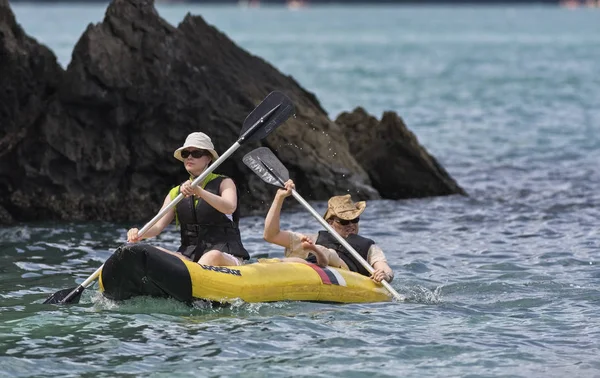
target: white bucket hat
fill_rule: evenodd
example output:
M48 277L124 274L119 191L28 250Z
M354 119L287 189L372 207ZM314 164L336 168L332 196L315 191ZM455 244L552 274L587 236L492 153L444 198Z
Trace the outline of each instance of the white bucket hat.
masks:
M174 153L174 157L179 160L183 162L184 160L181 155L181 151L189 147L192 147L206 150L210 152L212 156L212 161L216 160L219 156L215 150L214 151L214 146L209 136L201 132L194 132L188 135L183 146L177 149Z

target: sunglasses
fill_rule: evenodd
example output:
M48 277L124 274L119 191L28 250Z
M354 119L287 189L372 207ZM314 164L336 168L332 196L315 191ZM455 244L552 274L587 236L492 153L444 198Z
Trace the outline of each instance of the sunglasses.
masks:
M208 151L204 150L182 150L181 153L181 157L184 159L188 158L190 155L194 158L200 158L204 156L209 156L210 154Z
M352 223L353 224L359 223L360 217L358 217L351 220L346 220L337 218L335 221L336 222L343 226L346 226Z

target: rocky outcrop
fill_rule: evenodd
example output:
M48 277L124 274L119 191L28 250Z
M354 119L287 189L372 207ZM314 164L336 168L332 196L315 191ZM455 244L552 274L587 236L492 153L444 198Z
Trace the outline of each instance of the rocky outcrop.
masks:
M336 120L337 124L343 126L344 134L349 143L350 150L368 173L373 186L384 198L393 199L403 199L455 194L466 194L463 190L438 162L419 143L416 137L406 126L402 119L395 112L385 112L380 122L361 108L357 108L353 112L340 114Z
M383 175L378 176L356 156L354 149L356 138L344 122L331 122L314 95L301 88L295 80L278 72L272 65L240 48L199 16L188 15L176 28L159 17L151 0L114 0L108 7L103 22L88 27L76 45L69 66L63 71L50 51L25 35L17 24L5 0L0 0L2 10L0 52L1 81L0 168L0 221L27 221L35 219L141 221L149 220L159 209L168 190L187 178L183 165L171 156L191 131L203 131L210 135L218 151L223 152L237 140L243 119L272 90L282 90L296 105L296 115L265 140L243 146L216 171L234 177L240 188L243 214L266 209L275 189L266 185L242 163L241 156L262 144L270 147L287 167L304 197L321 201L333 194L349 192L361 199L379 198L381 193L411 192L392 188L397 184L404 185L413 177L389 183ZM428 195L451 194L447 189L436 192L432 184ZM390 150L390 158L404 156L407 152ZM410 174L433 166L415 165Z
M62 78L62 70L57 62L54 54L47 48L25 34L17 23L7 0L0 0L0 223L9 223L23 218L23 206L27 207L27 194L35 191L34 187L40 184L38 170L42 156L37 149L43 142L40 137L41 126L44 121L50 99L55 95Z

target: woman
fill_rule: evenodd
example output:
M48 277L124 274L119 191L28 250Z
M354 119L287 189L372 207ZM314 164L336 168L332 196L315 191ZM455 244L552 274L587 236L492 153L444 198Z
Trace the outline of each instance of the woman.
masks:
M327 211L324 217L325 221L343 238L375 269L372 275L341 244L328 231L321 231L316 235L304 235L296 232L280 230L280 213L284 200L291 195L295 186L292 180L288 180L285 184L285 188L278 190L265 220L264 232L263 236L266 241L285 247L285 261L316 262L320 265L328 265L357 272L370 277L376 282L384 280L391 282L394 277L393 271L389 266L381 248L370 239L358 235L360 216L366 207L365 201L353 203L350 195L336 196L329 198Z
M190 175L189 180L171 190L165 198L162 209L166 207L181 193L185 196L176 206L172 208L140 238L137 227L130 229L127 234L127 242L135 242L158 235L175 218L181 229L181 245L178 251L190 259L204 265L221 266L230 266L241 265L243 261L249 259L249 255L242 244L238 226L239 220L238 198L236 185L230 177L210 173L199 186L192 187L191 184L194 179L202 174L211 163L219 157L211 140L205 133L195 132L188 135L184 144L174 152L174 157L184 163L185 168Z

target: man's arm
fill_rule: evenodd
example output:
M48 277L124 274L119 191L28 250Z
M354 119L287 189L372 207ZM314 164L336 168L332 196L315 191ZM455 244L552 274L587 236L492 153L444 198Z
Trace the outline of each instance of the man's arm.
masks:
M393 270L391 268L388 264L385 256L383 252L380 247L373 243L370 248L368 253L368 257L367 262L375 269L371 277L375 282L380 282L383 280L390 282L393 280L394 276Z
M289 232L280 230L280 215L282 206L285 198L292 194L290 193L294 187L293 181L289 180L285 183L286 187L285 189L278 189L267 215L265 221L263 236L264 240L271 243L282 246L286 248L291 248L290 241L291 240Z

